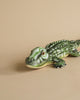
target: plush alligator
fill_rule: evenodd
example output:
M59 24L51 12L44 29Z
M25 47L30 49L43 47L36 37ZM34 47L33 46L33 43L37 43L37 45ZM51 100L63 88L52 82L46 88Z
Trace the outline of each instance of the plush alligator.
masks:
M63 58L68 56L72 56L76 57L80 56L80 51L77 50L78 47L80 47L80 40L61 40L57 41L50 43L48 45L47 44L45 48L39 47L34 48L31 52L30 56L26 58L25 62L26 60L26 66L30 68L41 68L47 65L52 64L54 64L52 65L56 68L60 68L66 65L65 61L61 58Z

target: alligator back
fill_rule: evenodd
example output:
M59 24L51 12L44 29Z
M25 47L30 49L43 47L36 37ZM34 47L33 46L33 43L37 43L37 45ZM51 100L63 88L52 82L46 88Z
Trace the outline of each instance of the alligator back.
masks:
M68 40L58 40L60 41L56 41L49 44L45 47L49 55L54 57L55 56L60 58L68 56L70 47L70 41Z

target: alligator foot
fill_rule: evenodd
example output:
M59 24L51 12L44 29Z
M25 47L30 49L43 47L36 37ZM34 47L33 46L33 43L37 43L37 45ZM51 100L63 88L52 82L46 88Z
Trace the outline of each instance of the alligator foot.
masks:
M65 61L59 58L55 57L53 57L53 64L54 62L53 66L56 68L60 68L66 65Z

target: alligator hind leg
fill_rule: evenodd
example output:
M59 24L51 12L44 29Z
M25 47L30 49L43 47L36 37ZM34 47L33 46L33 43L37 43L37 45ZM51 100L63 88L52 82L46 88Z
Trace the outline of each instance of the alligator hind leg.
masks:
M65 61L62 59L55 57L51 58L53 59L53 64L54 62L53 66L56 68L60 67L58 68L60 68L66 65Z
M79 52L76 48L75 50L70 52L70 56L76 57L80 56L80 50Z

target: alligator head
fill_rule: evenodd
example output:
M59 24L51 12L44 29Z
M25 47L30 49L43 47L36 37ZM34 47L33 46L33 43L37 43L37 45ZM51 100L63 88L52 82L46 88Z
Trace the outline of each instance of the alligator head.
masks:
M47 62L49 56L45 48L39 47L37 47L33 49L30 54L29 57L27 57L25 61L26 61L26 64L37 67L43 65Z

